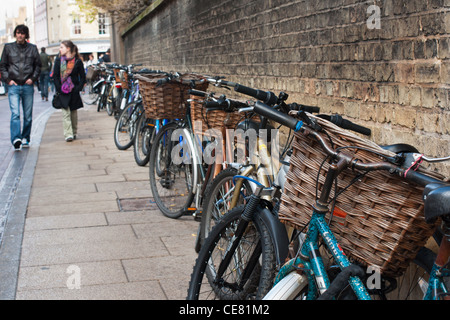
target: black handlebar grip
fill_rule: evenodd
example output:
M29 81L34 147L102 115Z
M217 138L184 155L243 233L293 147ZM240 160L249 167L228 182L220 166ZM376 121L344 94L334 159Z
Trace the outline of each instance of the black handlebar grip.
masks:
M369 136L371 135L371 131L370 129L354 123L350 121L343 118L339 115L332 115L330 121L340 127L344 129L352 130L353 131Z
M289 106L290 110L304 111L310 113L319 113L321 108L313 106L308 106L295 103L289 104Z
M253 111L267 118L283 125L296 131L300 129L299 123L302 122L294 118L265 104L257 101L254 107Z
M306 106L302 105L302 109L300 109L309 113L319 113L320 111L320 107L308 106Z
M202 97L206 97L206 92L200 91L193 89L189 89L188 93L191 95L199 96Z
M214 101L206 101L205 106L208 109L221 110L225 109L224 108L220 102Z
M234 88L237 92L245 94L255 98L262 101L266 104L269 105L273 105L277 104L278 100L277 96L273 93L269 91L265 92L265 91L255 89L238 84L236 84Z
M162 86L163 85L167 83L171 80L170 77L166 77L168 78L164 78L157 81L156 87Z
M257 98L258 92L258 90L248 87L238 84L236 84L234 88L236 92L242 93L246 95L248 95L252 97Z

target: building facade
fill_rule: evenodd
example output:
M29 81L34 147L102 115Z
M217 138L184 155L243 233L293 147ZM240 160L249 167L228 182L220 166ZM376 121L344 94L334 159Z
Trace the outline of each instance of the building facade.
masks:
M106 13L99 13L96 19L92 22L88 22L85 16L80 10L75 0L35 0L36 43L39 48L45 47L49 55L53 56L58 54L60 42L66 40L71 40L78 46L79 50L85 61L88 59L89 54L93 53L95 60L110 47L110 21Z

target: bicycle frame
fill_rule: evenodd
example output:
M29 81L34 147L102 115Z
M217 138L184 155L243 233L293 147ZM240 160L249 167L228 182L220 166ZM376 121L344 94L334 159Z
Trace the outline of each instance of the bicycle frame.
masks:
M322 238L328 250L332 255L336 263L343 269L350 266L351 264L339 244L325 219L325 214L314 210L306 236L298 256L287 263L281 268L274 282L274 286L288 274L293 271L301 270L304 271L309 283L307 299L313 299L317 297L318 293L322 294L330 287L330 281L325 268L322 258L319 253L319 236ZM362 280L358 277L350 277L349 282L358 299L363 300L371 300L370 296Z
M320 197L314 206L313 212L305 238L296 257L287 262L280 270L274 282L274 287L287 275L292 272L303 271L308 281L302 284L309 284L306 299L313 299L328 290L331 284L327 274L326 269L319 251L319 236L321 237L328 251L332 256L334 260L342 271L352 265L346 256L325 219L325 215L329 212L328 201L335 176L339 173L340 162L332 165L327 173ZM448 269L442 271L442 266L446 263L446 257L440 267L435 261L430 277L428 289L424 297L425 300L437 300L441 294L447 295L448 291L443 281L443 277L450 275ZM355 276L351 276L348 280L358 300L370 300L371 298L367 289L360 277ZM447 248L442 249L443 255L448 258L448 243L443 243ZM271 292L270 291L267 296L270 300ZM298 292L303 288L298 287ZM445 237L442 241L446 241Z

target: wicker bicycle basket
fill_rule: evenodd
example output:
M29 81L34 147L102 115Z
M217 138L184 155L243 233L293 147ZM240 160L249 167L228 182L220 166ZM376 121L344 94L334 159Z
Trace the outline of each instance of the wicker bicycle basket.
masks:
M95 79L98 75L100 72L99 70L94 68L95 67L89 66L87 69L86 79L89 80Z
M386 276L401 276L419 251L433 233L436 226L427 224L424 219L423 212L422 187L408 183L401 178L385 171L375 171L364 174L347 168L337 178L337 195L330 226L345 253L349 258L366 266L376 267ZM302 229L308 225L316 198L322 188L329 165L324 151L316 140L301 133L296 133L292 146L293 150L279 214L281 221L298 229ZM314 117L330 136L335 148L347 146L354 146L371 150L387 156L394 156L391 152L386 151L372 142L340 128L328 121ZM374 153L362 150L346 149L341 152L350 153L365 163L378 162L383 159ZM444 178L430 172L436 178ZM330 220L330 213L325 217ZM330 199L334 197L333 189ZM329 137L323 135L328 142Z
M227 112L219 110L207 111L204 105L204 98L202 97L192 95L190 96L191 102L191 118L193 125L194 133L197 134L208 135L208 130L211 129L217 130L218 132L222 132L223 125L224 126L229 129L235 128L237 124L245 118L243 115L236 112L232 113ZM197 125L201 122L201 126Z
M122 89L129 89L128 77L128 73L125 71L115 67L114 72L116 83L120 83L122 87Z
M158 85L158 80L168 77L166 76L168 75L155 73L156 74L147 74L144 76L136 76L140 81L140 86L146 117L153 119L171 119L184 118L186 114L186 108L185 103L189 96L188 91L192 86L175 81L171 81L162 85ZM201 76L190 74L181 75L181 80L200 80ZM200 90L206 90L208 86L208 82L200 83L197 82L194 88Z

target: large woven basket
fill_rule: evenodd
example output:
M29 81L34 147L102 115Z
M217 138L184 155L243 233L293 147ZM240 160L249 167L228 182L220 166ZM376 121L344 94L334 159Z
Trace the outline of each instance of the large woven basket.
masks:
M91 66L90 65L87 69L86 79L89 80L95 79L98 75L100 72L99 70Z
M156 74L146 74L145 76L135 75L139 79L141 93L146 116L147 118L156 119L175 119L184 118L186 114L186 106L185 104L189 96L188 91L192 87L199 90L206 90L208 86L208 81L200 84L197 82L195 86L180 83L179 81L171 81L162 85L157 85L158 81L159 80L167 77L167 75L155 73ZM181 80L200 80L201 76L190 74L181 75Z
M422 187L410 184L401 178L384 171L374 171L362 176L354 183L351 182L361 173L346 168L338 177L338 188L334 211L331 222L331 228L346 255L364 265L379 268L380 272L387 276L401 276L419 251L433 233L436 225L430 225L425 222L423 212ZM312 138L297 132L292 145L293 150L279 214L281 221L298 229L303 229L310 220L316 198L316 186L319 194L322 188L329 165L322 147ZM326 129L335 147L354 146L366 148L387 156L393 155L372 142L342 129L325 120L316 118L322 127ZM366 163L380 161L382 158L364 150L346 149L342 152L350 152ZM345 187L349 187L345 191L339 194ZM443 178L433 174L435 178ZM333 191L330 198L334 197Z
M114 72L116 83L120 83L122 87L122 89L129 89L128 77L128 73L125 71L118 68L114 68Z
M204 98L202 97L192 95L190 96L191 114L191 118L193 125L194 133L197 134L208 135L208 129L213 129L217 130L221 133L223 127L230 129L235 128L237 124L246 117L236 112L232 113L227 112L219 110L207 111L204 105ZM196 125L200 122L201 126Z

